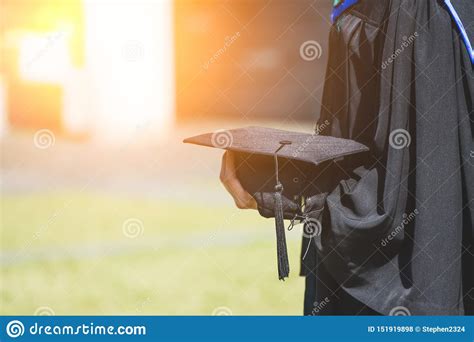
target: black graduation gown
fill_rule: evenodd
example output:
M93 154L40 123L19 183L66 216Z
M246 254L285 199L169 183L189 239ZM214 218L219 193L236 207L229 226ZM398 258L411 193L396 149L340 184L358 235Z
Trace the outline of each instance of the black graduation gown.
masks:
M444 2L433 0L362 0L343 14L331 28L328 65L319 126L321 134L356 140L370 147L371 152L366 157L356 156L345 161L345 176L327 198L323 216L323 232L319 238L304 239L302 251L309 245L309 251L302 262L302 274L306 276L305 314L328 315L346 314L423 315L472 315L474 311L474 250L473 246L474 188L474 82L473 65L463 40ZM472 14L474 2L464 1L465 9Z

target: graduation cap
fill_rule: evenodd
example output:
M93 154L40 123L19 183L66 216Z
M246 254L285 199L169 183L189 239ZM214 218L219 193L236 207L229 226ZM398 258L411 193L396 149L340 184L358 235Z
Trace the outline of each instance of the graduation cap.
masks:
M185 139L184 142L199 145L222 149L236 152L237 176L244 189L256 199L259 211L262 216L275 218L276 226L278 266L279 280L289 276L289 269L284 224L284 219L294 219L301 215L301 201L316 194L330 191L330 184L329 180L333 175L333 170L324 173L327 165L344 157L369 150L366 146L355 141L314 134L295 132L269 128L254 126L206 133Z

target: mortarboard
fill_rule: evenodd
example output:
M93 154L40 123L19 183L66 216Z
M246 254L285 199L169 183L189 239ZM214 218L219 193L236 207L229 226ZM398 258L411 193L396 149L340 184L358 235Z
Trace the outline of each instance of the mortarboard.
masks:
M330 164L344 157L369 150L366 146L355 141L314 134L295 132L269 128L252 126L242 128L216 131L187 138L183 142L217 148L236 152L237 176L245 190L251 194L256 200L260 214L265 217L274 217L276 224L278 266L279 279L283 279L289 275L289 267L284 226L284 219L302 219L303 215L301 203L306 199L310 199L315 195L329 192L334 174L339 169L327 171ZM307 200L305 206L310 204Z

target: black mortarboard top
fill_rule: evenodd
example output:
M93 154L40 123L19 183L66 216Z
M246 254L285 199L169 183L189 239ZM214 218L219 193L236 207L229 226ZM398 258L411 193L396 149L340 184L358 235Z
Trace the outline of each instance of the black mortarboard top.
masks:
M290 206L302 196L310 196L318 192L322 192L325 185L314 181L318 176L318 170L324 165L340 158L369 150L366 146L355 141L314 134L288 131L270 128L252 126L241 128L217 131L186 138L183 142L238 152L236 164L238 177L243 187L261 203L263 196L272 193L272 207L276 223L278 264L279 278L283 279L289 275L289 269L283 219L292 217L285 217L283 206Z

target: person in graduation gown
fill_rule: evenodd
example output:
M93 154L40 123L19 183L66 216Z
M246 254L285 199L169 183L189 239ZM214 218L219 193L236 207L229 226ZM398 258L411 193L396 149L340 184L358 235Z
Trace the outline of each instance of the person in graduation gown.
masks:
M340 168L344 176L334 180L334 187L324 198L321 236L303 238L301 272L306 278L304 313L308 315L474 315L474 143L474 81L472 44L474 15L474 1L410 0L348 0L335 1L329 43L329 55L318 133L358 141L370 147L370 153L350 157L333 167ZM232 155L226 151L222 164L221 179L234 198L239 208L257 208L258 204L241 186L236 176Z

